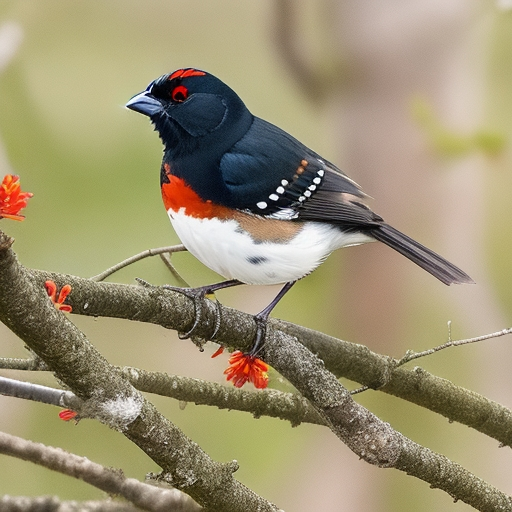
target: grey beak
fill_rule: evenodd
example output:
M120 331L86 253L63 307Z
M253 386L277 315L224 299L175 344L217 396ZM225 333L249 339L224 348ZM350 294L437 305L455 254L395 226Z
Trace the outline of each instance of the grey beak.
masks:
M144 91L132 97L126 104L126 107L132 110L150 117L162 111L163 108L161 103L153 96L147 91Z

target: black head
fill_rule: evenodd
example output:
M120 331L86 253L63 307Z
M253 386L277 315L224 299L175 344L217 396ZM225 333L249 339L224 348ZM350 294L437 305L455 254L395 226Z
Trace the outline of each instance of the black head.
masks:
M236 93L216 77L203 71L189 68L178 70L162 76L151 83L146 90L132 98L125 106L150 117L166 148L166 152L170 152L172 157L186 156L200 148L206 149L220 146L229 147L243 136L252 122L252 116Z

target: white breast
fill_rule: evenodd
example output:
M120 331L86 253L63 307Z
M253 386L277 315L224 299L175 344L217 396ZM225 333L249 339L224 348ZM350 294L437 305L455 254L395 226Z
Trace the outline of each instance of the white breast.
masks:
M336 227L322 223L306 223L296 235L285 243L255 241L247 232L242 229L236 220L202 219L186 216L182 209L178 212L168 211L171 222L181 241L192 254L205 265L227 279L236 279L248 284L266 285L283 283L300 279L314 270L334 250L342 247L370 242L375 239L360 233L344 233Z

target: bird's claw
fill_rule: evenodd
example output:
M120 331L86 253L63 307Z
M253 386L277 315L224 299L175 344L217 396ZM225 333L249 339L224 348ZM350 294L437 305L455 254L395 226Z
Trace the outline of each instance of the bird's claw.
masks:
M194 336L194 332L201 322L204 306L204 301L207 295L213 294L208 287L192 288L182 288L169 285L163 285L163 289L174 291L180 293L190 299L194 302L194 314L195 316L193 326L186 332L179 332L177 336L181 339L188 339ZM219 330L221 322L221 310L220 303L215 299L215 304L216 308L215 321L213 332L208 338L213 341Z

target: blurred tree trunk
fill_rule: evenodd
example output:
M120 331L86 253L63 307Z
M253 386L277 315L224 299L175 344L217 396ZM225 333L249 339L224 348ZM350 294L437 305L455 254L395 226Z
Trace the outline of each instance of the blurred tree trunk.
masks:
M412 102L419 95L431 104L443 123L463 132L472 129L479 116L481 99L474 94L482 79L480 62L472 62L474 46L470 43L475 37L475 3L462 1L448 2L437 0L433 2L410 1L366 2L331 2L336 23L337 37L336 46L342 47L349 81L333 103L338 113L336 133L342 133L343 161L350 173L376 201L371 206L393 225L460 265L467 263L465 270L471 273L471 259L462 257L465 249L456 250L457 244L444 245L444 225L450 225L452 239L460 241L459 232L465 227L453 225L452 218L460 207L470 208L479 206L467 204L449 184L450 167L445 169L442 161L433 157L424 135L412 115ZM378 340L386 350L404 333L404 322L412 295L411 289L431 283L430 291L443 286L385 247L376 245L348 251L345 276L339 294L347 313L345 320L352 324L350 331L367 340ZM471 211L465 211L464 216L471 217ZM447 189L454 194L448 198Z
M354 178L374 200L369 205L392 225L436 251L465 270L478 282L478 286L445 287L381 243L340 251L331 257L343 261L337 279L333 279L333 304L339 304L337 335L366 343L380 351L397 356L410 346L397 345L398 340L407 340L413 329L421 329L420 316L426 317L426 326L452 319L454 312L461 315L458 334L466 330L473 335L506 327L505 318L489 282L484 259L483 164L479 150L441 154L413 114L413 103L418 100L430 108L441 126L458 134L472 134L481 124L486 40L489 30L489 18L477 2L436 0L432 2L390 0L386 2L326 0L307 6L287 0L278 0L277 5L277 42L287 64L306 94L324 108L323 117L330 117L332 142L339 150L334 162ZM326 510L369 510L367 487L360 481L348 503L324 504ZM304 27L313 26L312 5L316 13L316 33L323 46L315 52L307 40L313 37ZM382 496L371 505L372 511L389 509ZM447 314L440 320L434 307L418 314L429 301ZM376 474L367 469L366 474L374 486ZM344 470L348 479L354 469L349 462Z

